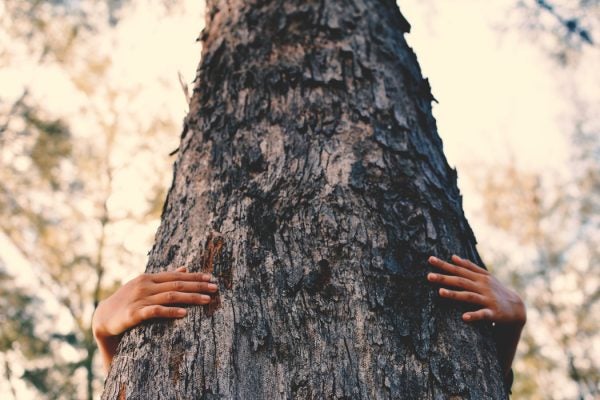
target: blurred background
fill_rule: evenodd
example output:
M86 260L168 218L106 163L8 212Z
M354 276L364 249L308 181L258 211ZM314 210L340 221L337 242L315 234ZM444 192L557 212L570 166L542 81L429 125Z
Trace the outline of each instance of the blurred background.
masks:
M104 377L89 326L95 305L122 283L143 272L172 175L172 150L176 150L201 49L196 39L204 24L204 2L197 0L0 0L0 399L90 399L99 397ZM515 365L514 399L600 399L600 49L600 0L499 0L487 2L472 0L403 0L398 3L413 28L408 38L439 102L433 108L449 162L457 168L466 213L480 243L478 247L489 269L523 295L528 307L528 320Z

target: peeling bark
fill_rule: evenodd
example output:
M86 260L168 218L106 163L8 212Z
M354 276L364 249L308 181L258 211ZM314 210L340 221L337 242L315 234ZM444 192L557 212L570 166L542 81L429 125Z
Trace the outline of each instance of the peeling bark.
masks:
M174 170L174 176L146 271L155 272L179 267L212 272L220 281L220 295L209 307L190 307L184 320L147 322L125 334L106 383L103 399L223 399L495 399L506 398L494 344L488 324L466 325L459 317L466 307L440 299L425 279L429 254L446 257L455 252L480 263L475 238L464 216L454 170L448 166L431 112L432 96L428 81L422 77L416 58L402 36L411 28L392 0L336 0L308 1L208 0L206 28L201 35L203 55Z

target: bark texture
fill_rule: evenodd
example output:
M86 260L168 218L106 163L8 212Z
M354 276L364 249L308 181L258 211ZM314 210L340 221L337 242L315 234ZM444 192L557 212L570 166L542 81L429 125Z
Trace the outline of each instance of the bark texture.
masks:
M103 399L500 399L506 397L490 326L463 324L460 317L465 308L441 299L425 279L429 254L446 257L455 252L481 263L475 248L475 238L464 216L454 170L448 166L431 112L432 92L403 36L410 28L393 0L332 0L308 1L208 0L206 29L202 32L203 54L170 190L146 271L156 272L183 266L212 273L219 278L220 296L208 307L191 307L186 318L172 322L154 321L125 334L106 383Z

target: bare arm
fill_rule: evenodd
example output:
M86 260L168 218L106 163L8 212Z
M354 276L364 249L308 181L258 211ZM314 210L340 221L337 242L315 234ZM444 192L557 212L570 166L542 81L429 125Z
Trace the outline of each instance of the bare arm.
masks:
M217 285L210 282L212 275L200 273L187 273L186 269L182 267L173 272L163 272L155 274L143 274L125 284L112 295L99 304L94 314L92 322L93 333L99 348L105 370L107 373L123 333L128 329L137 325L146 320L156 318L180 318L186 316L186 309L181 307L169 306L175 304L191 304L204 305L212 301L210 296L202 293L215 293L218 289Z
M447 274L429 273L426 278L431 282L460 289L459 291L440 288L439 293L442 297L474 304L482 307L478 310L465 313L462 317L464 321L469 322L484 320L494 322L494 335L497 345L502 369L506 381L510 378L511 368L522 330L526 322L526 310L523 302L517 293L504 286L486 270L468 260L452 255L452 264L433 257L429 257L429 263Z

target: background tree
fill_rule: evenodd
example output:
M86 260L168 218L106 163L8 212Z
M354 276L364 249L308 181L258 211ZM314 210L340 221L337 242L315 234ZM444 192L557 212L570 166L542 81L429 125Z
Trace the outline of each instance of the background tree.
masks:
M600 28L600 2L596 0L567 1L563 0L516 0L519 24L528 32L528 36L534 38L539 45L557 61L565 65L577 59L584 48L596 46L595 36Z
M220 298L206 308L191 308L184 321L147 323L124 335L102 398L177 398L181 396L209 398L501 398L506 395L489 324L467 325L460 318L462 307L441 301L425 280L427 258L432 252L446 258L454 251L481 262L475 248L475 240L463 214L454 171L447 165L431 112L431 92L403 35L410 27L393 2L284 1L274 2L209 1L203 40L203 57L175 168L174 177L147 269L148 273L182 266L215 274L221 284Z
M150 108L140 101L165 87L160 81L140 88L134 79L124 83L115 78L124 70L118 52L136 52L135 43L113 43L123 29L131 29L131 14L118 14L126 19L118 26L111 5L90 1L76 3L5 1L0 8L0 36L11 39L0 55L3 68L38 72L52 78L41 82L27 82L19 96L11 97L11 85L0 96L0 239L21 256L19 260L0 253L7 270L0 281L0 289L7 297L0 305L2 320L9 320L0 332L3 378L15 398L23 398L22 382L27 382L36 398L91 399L98 392L103 374L95 360L96 346L91 331L91 315L98 302L127 276L127 270L141 265L164 199L170 150L176 146L170 139L170 133L178 129L169 111L160 101ZM122 7L123 12L136 13L139 2ZM181 108L185 106L184 98L178 93ZM140 108L152 115L141 117ZM53 82L60 82L56 91L52 91ZM139 185L130 181L132 175L137 178ZM163 17L169 10L158 10ZM136 248L142 240L142 251Z
M598 363L598 324L593 316L598 313L598 295L600 288L598 254L600 225L597 217L600 197L599 175L600 167L600 121L594 111L600 104L597 87L600 82L596 73L587 74L600 64L600 53L594 38L600 26L600 3L596 1L569 2L519 1L525 37L533 39L555 63L552 71L564 97L565 108L560 117L560 125L565 136L568 160L563 167L557 163L549 168L533 169L514 159L492 166L479 163L477 169L466 169L482 196L481 206L472 213L476 224L488 237L503 238L489 243L484 240L480 248L489 264L523 293L530 310L528 327L524 330L522 344L514 367L517 377L513 392L516 398L543 399L595 399L600 394L600 367Z
M565 384L559 377L568 376L568 381L579 399L592 399L600 396L600 367L596 355L598 350L597 335L600 326L594 317L600 310L599 248L600 170L600 136L594 116L581 115L583 123L578 124L572 136L574 148L571 161L571 170L561 176L524 171L513 165L484 171L478 179L484 197L483 210L488 221L496 228L508 235L506 245L487 250L488 254L525 297L530 307L529 323L538 328L525 330L521 354L516 365L516 371L522 378L515 384L515 393L530 398L572 398L563 393ZM512 257L515 241L529 250L530 255L519 260Z

